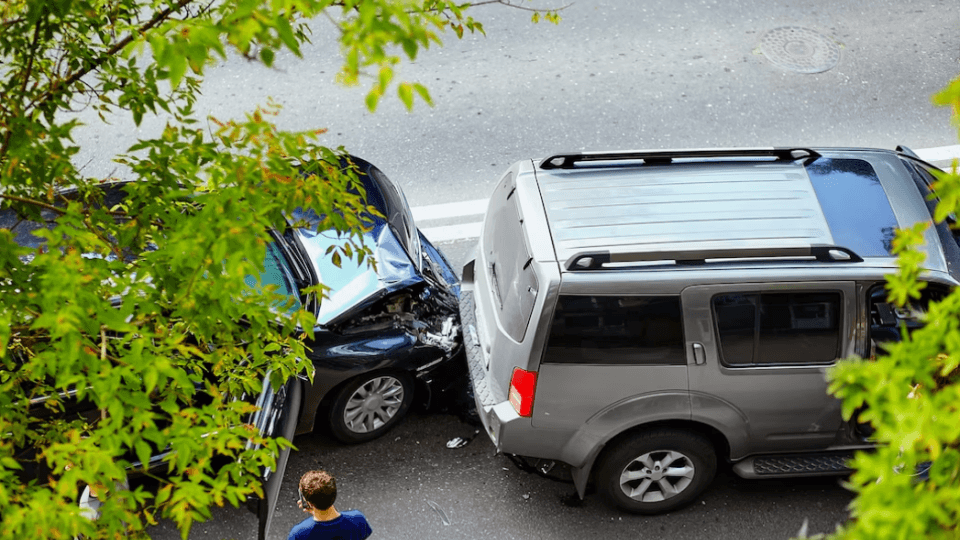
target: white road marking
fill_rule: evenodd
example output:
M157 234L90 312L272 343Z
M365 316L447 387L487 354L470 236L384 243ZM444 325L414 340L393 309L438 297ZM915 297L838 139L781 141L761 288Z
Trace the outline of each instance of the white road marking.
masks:
M429 240L434 243L447 242L451 242L479 237L483 223L479 221L457 225L432 227L420 229Z
M476 238L480 235L483 217L487 207L488 199L479 199L424 206L412 208L414 219L421 231L434 243L451 242ZM960 145L953 145L914 150L921 159L939 165L949 165L954 159L960 159ZM431 221L445 220L459 218L473 218L477 219L466 223L426 227L422 225Z
M960 159L960 145L952 145L933 148L914 150L920 158L926 161L936 164L939 162L949 162L955 159Z
M419 224L422 221L435 220L476 215L482 216L486 210L488 199L473 200L417 207L412 208L414 221Z

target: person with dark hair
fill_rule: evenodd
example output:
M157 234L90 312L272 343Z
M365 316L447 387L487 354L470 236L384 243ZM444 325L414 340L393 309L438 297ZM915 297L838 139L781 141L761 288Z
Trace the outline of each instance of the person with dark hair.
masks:
M360 540L366 539L372 534L372 530L365 516L358 510L338 512L333 505L337 495L336 481L332 475L323 470L313 470L303 474L299 484L300 498L297 505L311 516L293 527L288 536L288 540L323 540L327 539Z

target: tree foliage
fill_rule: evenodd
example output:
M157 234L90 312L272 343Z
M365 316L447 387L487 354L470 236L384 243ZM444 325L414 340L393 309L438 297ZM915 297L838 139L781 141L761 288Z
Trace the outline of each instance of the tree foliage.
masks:
M419 83L393 80L396 65L439 43L443 33L483 32L483 26L468 15L468 4L436 0L4 0L0 12L0 211L14 211L23 219L50 223L35 234L46 239L43 247L21 247L7 228L0 230L0 532L4 538L101 538L144 534L144 526L162 517L172 518L185 537L192 522L206 518L212 505L234 504L260 494L259 471L274 464L276 450L291 443L262 437L246 423L254 407L235 396L257 391L267 373L275 385L307 370L297 328L313 328L307 312L275 308L288 301L269 287L250 287L247 277L261 272L270 228L283 226L285 211L308 206L324 217L323 227L342 229L350 240L335 257L369 257L357 234L365 201L356 194L354 174L338 165L344 150L321 146L320 131L285 133L270 121L276 110L268 105L239 120L200 122L192 111L204 72L233 51L269 66L283 49L299 56L311 33L306 21L323 14L339 37L343 84L370 82L365 104L372 110L392 87L408 109L417 97L430 103L429 91ZM161 136L136 142L118 160L130 170L125 199L116 205L102 202L104 178L86 177L71 160L77 152L75 109L88 107L105 117L128 113L138 125L147 114L168 119ZM140 472L149 455L170 450L156 491L123 488L130 472ZM96 522L80 515L75 498L84 484L109 493ZM92 404L96 418L69 416L64 412L75 399ZM24 482L26 470L39 470L39 479ZM557 13L533 11L555 21Z
M867 539L960 538L960 368L960 289L954 289L948 296L927 306L923 328L914 331L875 359L855 359L842 362L830 373L831 391L843 400L843 410L847 419L862 407L861 420L870 422L875 430L876 451L858 453L853 464L856 471L848 483L857 494L851 508L851 520L834 534L833 538ZM922 227L897 232L895 241L899 270L888 278L887 288L890 300L901 306L919 297L924 285L919 267L924 257L915 247L922 241ZM940 175L933 187L939 201L934 216L937 221L955 221L954 217L960 209L960 176L955 160L951 172ZM960 77L933 98L935 103L953 108L955 122L960 128L960 81Z

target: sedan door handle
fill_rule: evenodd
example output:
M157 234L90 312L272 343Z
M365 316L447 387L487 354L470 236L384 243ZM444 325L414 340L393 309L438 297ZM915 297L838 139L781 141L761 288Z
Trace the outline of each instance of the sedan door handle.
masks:
M705 351L704 346L700 343L693 343L692 346L695 363L697 365L701 365L705 364Z

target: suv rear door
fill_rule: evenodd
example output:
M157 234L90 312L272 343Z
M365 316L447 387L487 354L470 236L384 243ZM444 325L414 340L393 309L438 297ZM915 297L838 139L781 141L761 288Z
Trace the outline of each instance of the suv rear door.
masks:
M688 287L682 293L685 333L691 363L688 374L693 418L711 424L726 434L731 446L731 459L737 459L753 453L823 449L834 443L842 424L839 401L827 393L826 370L838 360L853 352L857 297L854 281L716 285Z

